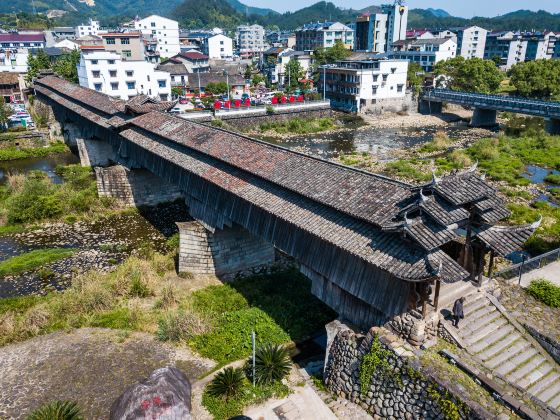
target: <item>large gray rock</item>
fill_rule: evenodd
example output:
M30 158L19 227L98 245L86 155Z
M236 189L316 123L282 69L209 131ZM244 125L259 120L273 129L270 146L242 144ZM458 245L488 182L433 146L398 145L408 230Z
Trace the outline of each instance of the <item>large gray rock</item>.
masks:
M187 377L179 370L173 367L165 367L156 370L145 380L128 388L112 405L110 413L110 420L158 419L163 420L191 420L191 385Z

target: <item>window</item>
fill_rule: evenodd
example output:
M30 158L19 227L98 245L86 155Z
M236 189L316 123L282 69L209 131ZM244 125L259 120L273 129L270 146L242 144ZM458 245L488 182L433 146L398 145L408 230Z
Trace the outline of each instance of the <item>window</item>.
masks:
M115 38L106 38L105 41L106 39L106 44L111 45L112 45L116 44L116 42Z
M126 72L126 76L128 77L132 77L134 75L134 71L130 70L127 70Z
M150 75L147 75L147 81L150 82Z
M130 39L128 38L121 38L121 44L126 45L130 44Z
M111 65L115 64L115 60L108 60L108 64L112 64Z
M386 82L388 77L388 74L383 74L382 77L383 77L383 81Z
M378 87L379 86L376 85L372 86L372 94L375 95L377 94L377 91Z
M156 35L156 31L154 30L152 30L152 35Z
M98 60L91 60L91 64L93 65L97 65L98 64Z
M109 74L111 78L117 77L117 71L115 70L111 70L110 69Z
M101 91L102 89L102 84L100 83L96 83L95 82L94 87L96 91Z
M94 78L99 78L100 76L100 71L92 71L92 74Z
M391 72L393 75L396 71L396 68L391 68Z
M397 87L397 92L402 92L403 90L403 84L398 84Z
M158 86L161 88L165 88L166 86L166 80L158 80Z
M122 50L122 57L127 58L127 57L131 57L132 55L132 54L131 50Z
M151 22L150 26L153 27L157 26L156 25L155 22Z
M111 89L114 90L118 90L118 87L119 83L117 82L112 82L111 85Z
M135 89L135 82L133 81L128 81L127 83L126 81L127 89L131 90Z

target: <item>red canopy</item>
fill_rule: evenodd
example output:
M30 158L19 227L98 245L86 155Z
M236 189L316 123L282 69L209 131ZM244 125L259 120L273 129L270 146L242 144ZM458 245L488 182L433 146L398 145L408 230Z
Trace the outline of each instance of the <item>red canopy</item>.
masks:
M303 95L299 95L297 98L297 101L300 102L304 102L304 97Z
M296 98L294 96L290 96L289 98L289 102L291 103L295 102Z
M220 101L216 101L214 104L214 109L220 109L222 105Z
M240 107L241 105L241 100L238 99L234 101L234 106L236 107Z
M278 102L278 97L274 96L273 98L272 96L272 104L277 104Z
M224 101L224 108L231 108L231 104L230 101Z
M281 102L282 104L286 103L287 99L285 96L282 96L281 98Z
M246 106L250 106L251 104L251 103L250 99L245 99L244 104Z

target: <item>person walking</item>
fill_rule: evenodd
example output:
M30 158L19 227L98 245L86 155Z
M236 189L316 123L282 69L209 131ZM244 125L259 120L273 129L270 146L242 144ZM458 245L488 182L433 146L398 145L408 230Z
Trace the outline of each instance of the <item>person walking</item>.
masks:
M464 319L463 305L465 301L465 297L461 297L455 301L453 308L453 324L457 329L459 324L460 319Z

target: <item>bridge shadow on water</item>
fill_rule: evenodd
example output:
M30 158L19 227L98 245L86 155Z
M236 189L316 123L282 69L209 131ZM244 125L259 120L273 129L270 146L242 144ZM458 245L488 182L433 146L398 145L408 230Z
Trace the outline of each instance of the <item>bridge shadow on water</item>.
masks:
M166 238L168 238L177 233L178 233L177 222L185 222L191 220L187 207L184 200L177 200L173 202L160 204L156 206L138 206L137 208L140 215L147 221Z
M338 314L311 293L311 281L304 276L296 268L287 268L264 274L258 274L250 277L238 279L227 283L245 298L250 306L259 308L287 333L295 345L291 352L294 362L299 363L324 357L326 344L325 325L336 318Z

